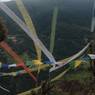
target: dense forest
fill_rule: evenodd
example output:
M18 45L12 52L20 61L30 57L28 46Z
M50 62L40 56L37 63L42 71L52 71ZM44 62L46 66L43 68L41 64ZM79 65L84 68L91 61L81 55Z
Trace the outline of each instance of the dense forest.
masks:
M52 16L53 11L55 7L58 7L58 14L56 30L56 37L55 44L54 53L53 53L56 59L61 59L65 57L69 56L77 52L85 46L87 40L90 36L91 35L90 32L92 9L92 0L51 0L23 0L24 3L30 15L31 16L37 31L38 36L48 49L49 49L50 39L51 26ZM27 50L32 52L31 54L29 51L29 54L35 57L35 53L33 43L31 39L19 28L19 26L14 23L4 12L0 10L0 17L1 15L4 19L6 23L7 27L9 31L9 35L16 36L18 41L14 46L14 43L12 41L7 38L6 41L19 53L23 53L23 52L26 48ZM5 3L20 17L23 21L23 19L16 5L15 1ZM21 43L18 42L22 41ZM30 45L31 43L31 47Z

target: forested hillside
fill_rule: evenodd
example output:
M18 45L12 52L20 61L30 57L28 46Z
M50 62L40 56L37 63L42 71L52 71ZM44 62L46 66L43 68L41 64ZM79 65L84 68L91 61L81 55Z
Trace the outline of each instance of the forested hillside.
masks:
M24 3L27 8L30 15L31 16L37 31L38 36L48 49L49 49L50 38L51 26L52 17L53 9L56 7L58 7L58 15L56 31L56 36L54 53L53 53L56 59L61 59L65 57L69 56L77 52L81 49L83 48L83 46L87 43L85 42L90 36L91 17L91 10L92 2L88 0L50 0L23 0ZM14 44L11 40L6 39L14 49L18 51L18 53L22 53L25 49L28 49L28 51L32 51L31 53L29 52L29 54L35 57L35 54L32 40L14 23L5 13L0 10L0 17L1 15L4 19L9 30L9 35L14 35L12 36L19 35L17 38L18 42ZM22 18L21 14L19 12L15 3L15 1L10 2L6 3L20 18ZM19 41L22 41L22 43L19 43Z

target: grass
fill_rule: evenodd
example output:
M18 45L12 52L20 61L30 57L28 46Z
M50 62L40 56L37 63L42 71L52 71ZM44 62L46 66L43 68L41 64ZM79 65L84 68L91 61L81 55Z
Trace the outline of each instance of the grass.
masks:
M91 69L90 68L90 64L84 64L82 65L78 68L74 70L70 71L57 82L56 83L54 87L51 91L49 95L95 95L95 77L94 77Z

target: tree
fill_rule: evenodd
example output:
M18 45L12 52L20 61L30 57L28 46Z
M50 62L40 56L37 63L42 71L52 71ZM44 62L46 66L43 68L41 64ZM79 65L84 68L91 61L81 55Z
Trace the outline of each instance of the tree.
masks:
M4 22L3 18L0 17L0 42L4 40L5 39L8 32L8 31Z

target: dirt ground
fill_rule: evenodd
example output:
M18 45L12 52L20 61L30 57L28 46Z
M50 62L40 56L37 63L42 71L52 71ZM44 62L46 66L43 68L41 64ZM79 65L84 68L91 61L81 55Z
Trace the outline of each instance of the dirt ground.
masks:
M92 71L89 65L84 65L82 66L77 69L73 71L68 72L65 76L56 83L54 87L51 91L52 92L48 95L95 95L95 76L94 76Z

